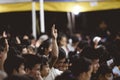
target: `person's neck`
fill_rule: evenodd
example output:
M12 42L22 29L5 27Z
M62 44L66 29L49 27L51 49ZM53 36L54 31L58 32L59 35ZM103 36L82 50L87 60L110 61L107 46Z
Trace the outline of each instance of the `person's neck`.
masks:
M80 75L81 76L77 77L77 80L89 80L85 78L87 77L86 76Z

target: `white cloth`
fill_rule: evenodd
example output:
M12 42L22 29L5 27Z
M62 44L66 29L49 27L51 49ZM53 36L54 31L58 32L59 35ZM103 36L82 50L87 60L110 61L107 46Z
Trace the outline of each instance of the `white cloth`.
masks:
M70 51L74 52L75 50L75 48L70 44L67 45L67 46L69 50Z
M63 46L60 48L64 49L64 50L66 53L66 58L68 58L68 54L69 52L67 48L68 47Z
M55 79L57 76L62 74L64 72L57 69L53 68L52 67L47 77L44 77L43 80L55 80Z
M120 71L118 67L116 66L115 66L112 71L113 73L114 74L118 74L116 75L120 76Z

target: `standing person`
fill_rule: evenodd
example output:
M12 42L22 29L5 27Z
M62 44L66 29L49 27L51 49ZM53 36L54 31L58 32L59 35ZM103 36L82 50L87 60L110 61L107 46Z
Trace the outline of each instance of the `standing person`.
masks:
M59 33L58 40L58 45L61 49L62 47L66 53L66 58L68 58L69 48L68 50L67 43L67 36L65 34L61 33L60 35Z
M53 67L55 64L58 58L59 53L58 49L57 40L58 33L57 35L57 29L55 29L55 25L54 24L51 31L52 35L52 40L48 39L49 40L44 41L38 49L39 55L42 55L42 61L40 70L41 74L41 75L43 78L43 80L54 80L54 75L52 74L51 76L51 71L53 73L54 68Z
M55 29L55 25L53 25L51 30L52 38L53 39L48 39L44 41L38 49L38 53L36 54L41 55L42 55L46 57L49 61L49 64L50 68L53 67L58 57L58 52L59 54L58 50L57 39L58 36L57 29Z
M49 72L48 76L44 77L44 80L54 80L56 76L61 75L63 72L64 68L64 64L66 60L66 55L65 51L61 48L59 50L59 54L58 58L53 67L50 68L50 72Z

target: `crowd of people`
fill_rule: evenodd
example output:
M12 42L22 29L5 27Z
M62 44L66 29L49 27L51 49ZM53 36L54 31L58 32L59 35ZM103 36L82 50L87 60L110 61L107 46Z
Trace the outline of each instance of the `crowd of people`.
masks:
M120 80L120 32L117 32L113 37L111 33L106 30L100 31L100 36L98 33L93 35L85 35L81 33L69 34L62 33L56 30L55 25L53 25L51 29L51 36L46 35L48 34L43 34L37 39L36 39L31 35L26 35L26 34L22 36L14 35L7 33L4 30L3 32L0 36L0 80Z

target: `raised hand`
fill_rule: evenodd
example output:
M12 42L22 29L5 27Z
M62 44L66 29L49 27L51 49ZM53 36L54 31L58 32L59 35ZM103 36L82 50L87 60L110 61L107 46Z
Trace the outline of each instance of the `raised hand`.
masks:
M58 36L57 29L55 29L55 24L53 24L51 32L52 32L52 37L55 39L57 39Z

